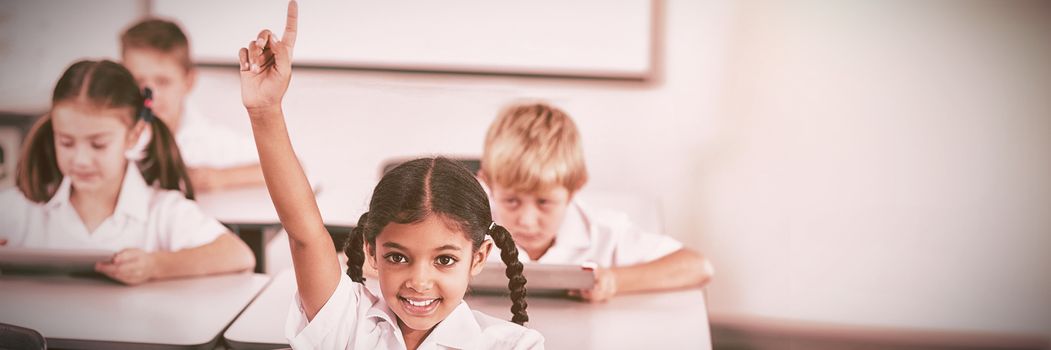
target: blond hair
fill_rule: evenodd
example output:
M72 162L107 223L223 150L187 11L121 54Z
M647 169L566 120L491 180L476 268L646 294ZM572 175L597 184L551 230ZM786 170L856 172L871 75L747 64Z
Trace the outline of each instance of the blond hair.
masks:
M550 189L556 186L563 186L571 193L576 192L586 183L588 176L584 160L579 133L575 124L566 113L555 107L541 103L511 105L502 111L489 128L485 141L481 163L482 174L489 185L496 185L517 191L531 193Z

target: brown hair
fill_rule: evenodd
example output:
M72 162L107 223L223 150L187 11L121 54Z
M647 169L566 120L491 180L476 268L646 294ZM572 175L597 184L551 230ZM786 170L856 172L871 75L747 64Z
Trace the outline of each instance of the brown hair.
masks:
M144 158L137 164L146 182L150 184L157 182L161 188L180 191L188 198L193 199L193 190L180 154L170 129L145 106L146 97L140 91L130 72L121 65L111 61L85 61L77 62L70 66L61 77L55 87L52 100L52 108L62 103L87 103L99 108L131 108L134 112L131 125L140 120L147 122L151 128L152 136ZM42 203L51 199L63 177L58 166L55 151L55 139L50 113L36 122L27 137L17 166L16 177L17 186L28 199Z
M526 297L526 279L522 274L523 266L518 257L518 250L509 232L501 226L494 224L487 195L470 171L458 162L439 157L417 159L402 164L385 174L375 188L369 206L369 211L361 215L343 249L348 257L347 274L353 281L364 282L362 267L365 259L363 247L366 240L374 250L376 238L386 225L392 222L404 224L421 222L433 214L448 223L456 225L472 243L473 251L478 251L488 234L493 239L495 244L501 251L501 257L506 266L505 275L509 278L508 286L512 303L512 322L522 325L528 321Z
M190 57L189 42L186 35L176 23L165 20L153 18L144 20L130 27L121 35L122 55L127 53L128 49L148 49L160 52L176 59L183 68L188 71L192 68L192 62Z
M490 185L498 185L524 192L532 193L561 185L571 193L580 189L586 183L588 176L584 160L579 133L576 126L567 114L558 108L541 103L512 105L503 110L490 127L486 136L481 163L481 173Z

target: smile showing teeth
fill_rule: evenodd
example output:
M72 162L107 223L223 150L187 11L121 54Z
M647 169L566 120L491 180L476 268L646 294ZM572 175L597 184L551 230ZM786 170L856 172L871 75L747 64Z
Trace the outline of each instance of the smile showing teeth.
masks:
M399 296L401 302L405 311L410 315L423 317L432 314L436 310L442 299L441 298L425 299L416 298L412 299Z
M406 301L413 306L422 307L428 306L433 303L436 299L432 299L423 301L417 301L406 299Z

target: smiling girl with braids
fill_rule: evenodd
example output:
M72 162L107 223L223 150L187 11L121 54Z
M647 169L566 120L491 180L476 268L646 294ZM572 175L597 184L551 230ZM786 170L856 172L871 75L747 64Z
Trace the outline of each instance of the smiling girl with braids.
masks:
M376 185L367 213L361 216L344 250L348 255L348 272L342 274L332 241L323 224L313 194L294 153L286 129L281 103L291 77L291 53L295 43L298 8L294 1L289 3L286 31L280 40L267 29L239 53L242 99L250 116L264 177L282 223L288 233L298 288L285 331L293 348L310 349L543 349L543 336L522 326L526 321L525 282L512 238L507 230L493 222L486 194L470 172L449 159L435 158L412 160L388 172ZM494 244L503 248L512 301L513 324L471 310L463 299L470 279L481 271ZM377 268L381 296L374 295L363 286L362 266L366 259Z

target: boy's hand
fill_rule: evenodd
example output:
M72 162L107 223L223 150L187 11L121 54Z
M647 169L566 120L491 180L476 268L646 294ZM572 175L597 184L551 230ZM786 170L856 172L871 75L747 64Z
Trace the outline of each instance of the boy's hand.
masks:
M0 246L6 246L8 242L8 240L4 238L0 238Z
M239 57L242 99L251 116L253 111L280 108L281 101L288 87L291 77L291 60L297 34L298 6L297 1L289 1L285 30L281 39L277 39L269 30L264 30L245 48L240 48Z
M97 262L95 266L95 270L119 282L129 285L134 285L143 283L149 281L153 276L156 265L156 261L153 255L142 250L134 248L129 248L116 253L109 262Z
M598 268L594 270L595 278L595 283L591 290L573 290L568 293L572 297L576 297L582 300L592 302L605 302L612 298L617 293L617 286L616 275L613 270L605 268Z

